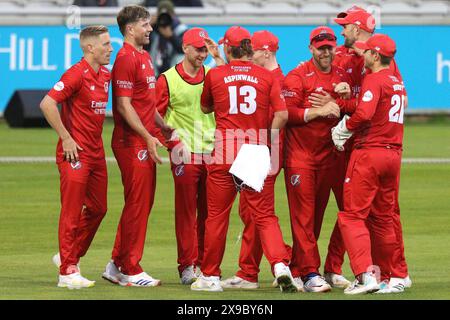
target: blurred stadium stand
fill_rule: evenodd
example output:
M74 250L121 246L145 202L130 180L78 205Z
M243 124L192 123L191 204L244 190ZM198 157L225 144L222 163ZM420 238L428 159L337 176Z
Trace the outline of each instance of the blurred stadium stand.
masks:
M389 1L385 0L377 1L372 0L360 1L314 0L203 0L204 7L176 7L176 13L187 23L222 25L241 23L244 15L246 24L258 24L262 23L279 24L309 24L330 23L337 13L355 4L366 8L370 6L378 6L384 23L393 25L400 24L450 24L450 1L416 0L399 0ZM42 1L20 0L0 0L0 25L44 25L56 25L63 24L68 13L68 8L74 0L52 0ZM120 7L130 4L141 4L143 0L119 0L119 7L106 7L101 8L89 7L80 7L82 24L98 23L115 24L115 17ZM150 8L151 13L155 12L156 8Z

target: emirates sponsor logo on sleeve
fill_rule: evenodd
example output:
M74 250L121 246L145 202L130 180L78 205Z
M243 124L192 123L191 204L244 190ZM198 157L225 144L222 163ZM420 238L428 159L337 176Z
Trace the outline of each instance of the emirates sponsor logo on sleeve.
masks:
M300 185L300 175L292 175L290 179L290 181L291 185L295 187L296 186Z
M118 87L118 88L123 89L132 89L133 87L133 83L129 81L122 80L118 80L117 79L116 84Z
M82 165L80 161L75 161L77 162L71 162L70 164L73 170L78 170L82 168Z
M148 150L140 150L137 155L137 158L142 162L148 160Z
M363 102L370 102L373 98L373 93L369 90L365 92L362 99Z
M62 91L64 88L64 83L61 81L57 82L54 86L53 89L57 91Z

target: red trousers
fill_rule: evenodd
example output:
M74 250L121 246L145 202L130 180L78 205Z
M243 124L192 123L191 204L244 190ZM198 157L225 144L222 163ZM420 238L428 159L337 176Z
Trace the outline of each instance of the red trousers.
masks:
M339 166L340 162L336 160L332 167L325 169L315 170L299 168L285 168L285 181L289 205L293 242L292 253L291 270L294 277L304 277L310 273L319 273L320 261L320 256L317 243L321 230L324 214L329 198L331 190L333 189L337 201L340 202L342 192L339 181L342 181L342 168ZM330 241L330 246L335 247L338 253L333 256L329 257L328 264L339 264L340 253L345 251L340 235L339 230L335 230Z
M59 224L59 250L61 259L60 274L65 275L70 274L77 271L75 267L79 261L80 257L85 255L107 210L107 174L106 161L104 159L93 162L80 161L76 163L63 162L58 164L58 168L60 177L61 210Z
M193 155L191 164L184 164L176 165L171 162L171 168L173 176L175 188L175 227L177 243L178 261L178 269L180 274L186 267L194 265L200 266L202 261L204 249L204 238L205 222L207 215L206 186L206 180L207 174L206 165L203 161L199 164L194 163L194 155Z
M350 160L344 185L344 210L338 213L339 226L349 255L352 271L356 275L373 270L374 264L380 268L382 278L388 277L394 262L394 254L398 244L394 223L396 197L401 161L401 154L399 150L384 148L371 148L369 149L357 149L353 150Z
M130 148L113 148L114 154L120 168L124 193L125 203L119 223L114 246L112 253L112 259L116 265L121 268L122 273L129 275L135 275L144 271L139 263L142 258L146 235L148 219L154 200L156 181L156 166L149 156L146 147L132 147Z
M208 173L207 182L207 193L208 215L205 225L205 247L203 261L201 267L203 274L207 276L220 276L221 272L220 268L226 244L226 239L229 223L229 217L232 206L237 194L237 191L232 176L228 171L231 165L219 165L213 164L207 166ZM289 254L286 249L282 236L281 230L279 226L278 219L271 208L273 208L273 189L264 187L261 193L256 192L249 189L242 189L241 196L252 214L252 218L255 223L258 235L259 235L263 252L272 267L277 263L282 262L289 265Z
M337 219L329 241L328 250L324 267L324 272L329 273L342 274L342 266L344 262L345 251L346 252ZM344 209L343 202L343 186L348 162L350 157L350 153L342 153L338 152L336 160L335 169L336 174L331 187L338 207L340 211Z
M256 225L252 217L252 213L248 205L248 201L245 194L241 194L239 204L239 214L244 225L244 229L242 235L242 241L239 259L239 264L240 270L235 274L239 277L251 282L258 282L259 266L263 255L263 251L259 234L257 230ZM274 188L278 172L276 175L272 175L267 177L264 184L264 189L267 189L265 194L272 198L271 207L267 210L275 214L274 199ZM289 257L291 254L291 247L285 243L286 250L288 251Z
M394 277L405 278L408 274L408 270L404 253L404 245L402 231L402 227L400 219L399 196L399 180L396 189L396 200L394 220L394 225L397 241L397 248L394 257L394 262L392 267L391 276ZM324 268L324 272L329 272L338 274L342 274L342 266L344 261L345 249L341 233L340 233L338 221L336 221L330 240L325 264ZM337 181L339 185L331 187L335 196L339 210L340 211L344 211L343 202L342 187L344 182L345 174L345 169L342 178ZM344 158L346 159L345 164L340 164L343 168L347 169L347 163L350 157L346 154Z

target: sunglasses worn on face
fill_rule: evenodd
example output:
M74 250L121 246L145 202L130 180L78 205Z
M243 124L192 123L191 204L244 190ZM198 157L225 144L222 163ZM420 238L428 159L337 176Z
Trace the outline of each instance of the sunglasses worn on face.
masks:
M320 42L326 40L332 41L336 41L337 40L336 36L327 33L323 33L316 36L311 40L311 44L313 42Z

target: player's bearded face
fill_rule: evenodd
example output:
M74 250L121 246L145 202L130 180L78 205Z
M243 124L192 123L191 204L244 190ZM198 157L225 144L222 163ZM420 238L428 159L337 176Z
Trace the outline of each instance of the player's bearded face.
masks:
M110 37L109 33L103 33L97 37L93 45L93 49L95 60L101 65L108 65L110 62L111 52L112 54L113 49L111 44Z
M208 51L206 47L206 46L199 48L190 45L188 46L187 46L185 50L185 54L186 58L191 65L197 68L201 67L206 59L208 55Z
M344 26L344 27L341 34L344 36L344 46L347 48L352 48L357 39L357 28L356 26L351 24L348 24Z
M318 49L312 46L311 46L313 57L313 58L320 67L322 69L326 69L330 67L334 58L335 54L335 48L331 46L327 45L326 45L319 48Z
M149 44L150 40L150 34L153 30L150 23L150 19L141 19L133 25L134 38L137 44L140 45L144 45Z

